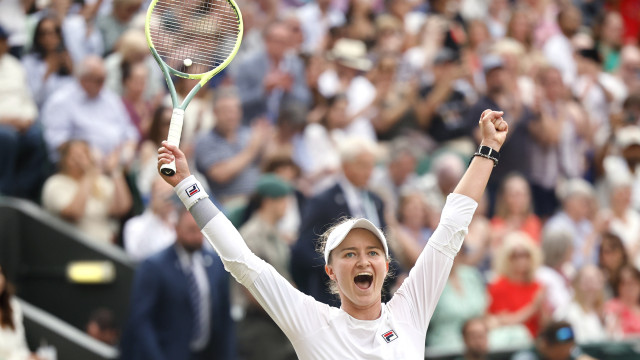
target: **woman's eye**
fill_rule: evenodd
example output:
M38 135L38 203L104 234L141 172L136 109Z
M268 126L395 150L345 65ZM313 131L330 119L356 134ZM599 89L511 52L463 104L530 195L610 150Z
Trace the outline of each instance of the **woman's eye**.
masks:
M377 256L379 255L377 251L370 251L369 254L371 256Z
M353 253L347 253L346 252L345 257L350 258L355 256L355 254Z

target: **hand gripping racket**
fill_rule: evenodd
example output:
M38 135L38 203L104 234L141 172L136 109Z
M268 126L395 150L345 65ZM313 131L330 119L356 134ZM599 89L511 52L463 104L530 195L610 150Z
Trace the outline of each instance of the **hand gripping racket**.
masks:
M145 32L150 51L161 68L168 86L173 106L173 111L167 141L172 144L179 146L185 109L195 95L211 78L222 70L230 63L240 47L243 31L243 24L240 11L233 0L152 0L146 15ZM171 75L200 80L180 104ZM164 175L171 176L175 174L175 162L161 165L161 171Z

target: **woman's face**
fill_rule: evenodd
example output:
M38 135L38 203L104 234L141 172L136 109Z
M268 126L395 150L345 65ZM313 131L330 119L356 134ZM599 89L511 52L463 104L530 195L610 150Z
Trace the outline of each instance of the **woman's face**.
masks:
M386 259L384 249L380 241L374 234L367 230L358 228L350 231L342 243L330 253L330 264L326 265L325 269L330 278L337 283L338 290L342 303L343 309L364 310L381 303L381 293L384 280L388 272L388 263Z
M590 295L597 295L603 291L604 283L604 278L602 272L597 267L592 265L588 265L582 270L578 284L578 286L583 294Z
M618 287L619 295L620 299L626 300L629 302L633 302L637 303L640 302L640 279L635 278L631 270L626 269L621 272L620 277L620 282Z
M529 274L532 265L532 261L530 252L525 247L521 246L516 246L510 253L509 258L510 264L510 268L512 273L517 276L521 276Z
M613 271L619 269L623 265L624 257L623 253L624 249L620 247L620 245L613 241L605 237L603 240L601 247L601 264L606 270Z
M513 18L510 24L510 33L513 38L521 43L525 43L529 37L530 27L529 19L527 18L526 14L520 12L513 15Z
M531 200L528 185L524 179L515 177L510 179L505 186L505 192L504 196L507 209L510 215L520 215L526 213L529 209Z
M70 144L65 157L61 160L63 167L65 173L73 175L82 175L95 164L91 156L90 150L87 144L83 142L77 141Z
M47 53L53 52L57 50L61 43L60 33L57 24L53 20L49 19L44 19L41 24L36 35L36 40L42 47Z
M327 123L330 129L339 128L343 128L348 125L349 120L347 114L347 107L348 103L346 99L338 99L329 109L327 115Z
M623 186L619 186L614 189L611 194L611 202L613 206L619 207L623 209L629 208L631 204L631 185L625 185Z

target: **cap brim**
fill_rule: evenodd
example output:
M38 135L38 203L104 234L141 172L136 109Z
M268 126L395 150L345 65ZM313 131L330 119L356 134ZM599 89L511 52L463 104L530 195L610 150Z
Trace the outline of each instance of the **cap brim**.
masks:
M327 264L330 253L342 243L350 231L354 229L359 228L368 230L376 236L380 241L384 249L386 258L390 257L389 256L387 241L385 236L381 230L369 220L362 218L357 219L351 219L341 224L332 231L328 238L324 253L325 261Z

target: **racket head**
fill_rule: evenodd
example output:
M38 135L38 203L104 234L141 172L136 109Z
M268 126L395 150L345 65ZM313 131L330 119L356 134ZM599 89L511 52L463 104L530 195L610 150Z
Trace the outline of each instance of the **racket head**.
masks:
M175 75L190 79L200 79L201 86L227 66L235 56L240 46L243 34L243 25L241 13L236 3L232 0L153 0L147 10L145 26L145 33L150 50L166 76ZM193 63L189 66L184 65L187 59Z

